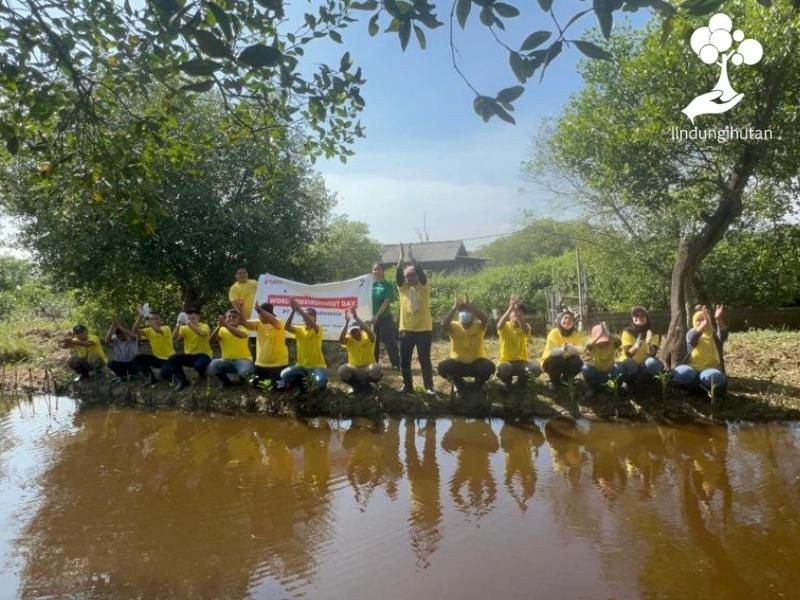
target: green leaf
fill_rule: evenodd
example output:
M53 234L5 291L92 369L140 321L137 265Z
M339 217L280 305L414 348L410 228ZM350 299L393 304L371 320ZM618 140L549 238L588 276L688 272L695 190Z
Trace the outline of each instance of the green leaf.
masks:
M194 32L194 36L200 49L206 54L213 57L222 58L226 58L230 57L230 50L226 44L211 32L204 30L199 30Z
M521 13L517 8L511 5L501 2L497 2L492 5L492 7L496 13L497 12L500 16L507 18L512 18L517 16Z
M457 20L462 29L464 28L471 10L472 0L458 0L456 7Z
M509 52L509 64L515 76L516 76L520 83L525 83L527 78L526 71L526 61L518 52Z
M456 5L456 17L458 20L458 24L461 25L461 29L464 29L464 27L467 23L467 18L469 18L469 12L472 8L472 0L458 0L458 2Z
M488 27L493 26L495 19L491 6L484 6L481 10L480 15L480 19L483 24Z
M419 45L422 50L426 50L426 40L425 35L422 29L418 26L414 24L414 31L416 35Z
M407 47L410 38L411 26L411 21L406 19L401 21L400 26L398 33L400 39L401 45L402 50L405 51Z
M602 48L591 42L579 40L573 40L572 43L585 55L590 58L594 59L611 60L613 57L609 52Z
M529 51L533 50L550 38L552 34L548 31L536 31L527 36L523 42L521 47L521 51Z
M15 130L12 126L5 122L0 121L0 135L4 140L8 140L16 136Z
M263 44L254 44L244 49L238 57L238 62L252 68L270 67L276 65L281 61L282 55L279 50L271 46L267 46Z
M341 34L336 31L331 30L328 34L331 39L332 40L337 43L342 43L342 39Z
M345 52L340 61L340 71L344 72L348 70L352 63L351 58L349 52Z
M553 0L538 0L538 2L543 11L547 12L551 9Z
M542 70L540 76L540 82L542 81L547 67L561 52L563 48L562 42L560 40L555 42L548 48L544 58Z
M699 16L705 15L715 11L722 5L723 0L687 0L680 6L692 15Z
M605 39L609 39L613 25L613 16L611 12L606 10L597 10L596 13L599 25L602 33Z
M510 124L515 125L516 123L514 118L503 108L496 104L493 107L494 113L502 120Z
M473 102L473 107L476 113L487 123L489 119L494 113L493 107L496 103L494 99L486 96L476 96Z
M375 36L379 31L379 26L378 22L379 14L377 13L370 18L368 26L368 32L370 36Z
M674 28L674 16L670 15L663 20L662 27L662 33L661 38L662 44L666 42Z
M364 2L352 2L349 7L355 10L363 10L372 11L378 9L378 4L377 0L368 0Z
M214 84L214 80L208 80L200 82L191 84L184 85L179 88L183 91L194 92L207 92L212 88Z
M197 76L207 76L212 74L224 66L216 62L198 58L195 58L178 65L178 69L190 75Z
M518 98L524 93L525 89L523 86L514 86L501 90L497 95L497 101L505 103L510 103L514 101Z
M233 36L230 19L224 10L218 5L212 2L208 2L208 8L213 14L217 22L228 40L232 40Z

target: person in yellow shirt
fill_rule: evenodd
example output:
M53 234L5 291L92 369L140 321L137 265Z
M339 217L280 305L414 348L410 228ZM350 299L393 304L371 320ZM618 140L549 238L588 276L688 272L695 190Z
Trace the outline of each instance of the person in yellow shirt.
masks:
M353 392L365 392L371 390L373 384L378 382L382 376L382 371L379 365L375 362L374 353L375 335L371 328L360 319L355 309L347 309L345 315L345 324L339 336L339 342L347 351L347 363L338 367L337 374L342 382L351 386Z
M621 344L621 340L616 336L611 335L605 323L592 326L589 340L586 345L587 360L583 365L581 371L584 380L589 388L589 394L591 398L595 393L603 390L609 380L616 380L622 373L621 369L615 361L616 353Z
M244 319L250 319L254 306L257 287L257 280L250 279L246 268L242 266L238 266L235 270L235 282L230 286L228 297L233 306L243 314ZM241 300L241 303L236 302Z
M269 387L275 390L283 390L284 384L281 375L282 371L288 367L288 348L286 343L285 328L284 323L274 315L274 306L269 303L263 303L254 307L259 317L258 320L249 320L242 322L247 328L256 332L256 356L254 372L251 382L254 386Z
M488 325L488 316L469 302L467 297L462 304L456 294L454 305L444 318L442 324L443 330L448 333L450 340L450 357L438 364L438 374L451 382L456 394L462 394L466 387L465 378L473 378L473 386L479 389L487 382L496 369L494 363L485 356L484 336ZM453 319L457 314L457 320Z
M311 383L317 390L324 390L327 386L328 378L325 359L322 350L322 345L324 330L316 321L316 310L311 307L303 309L293 297L290 301L292 310L285 324L286 331L294 335L296 342L296 364L286 368L281 372L281 378L287 388L297 389L301 395L307 390L307 379L311 379ZM296 313L302 318L304 325L292 325Z
M400 392L409 393L413 392L413 381L411 369L411 359L416 348L425 391L429 394L436 394L433 385L433 369L431 359L432 333L432 319L430 307L430 285L424 272L413 256L412 247L408 244L408 254L411 265L405 266L403 252L405 247L400 243L400 255L396 270L396 282L399 294L399 339L400 361L403 383Z
M154 385L158 382L152 369L159 369L159 375L161 379L168 380L172 377L173 371L168 361L175 354L171 331L168 326L162 324L160 316L153 312L147 313L148 326L140 328L139 323L143 312L140 306L139 315L133 325L132 330L138 339L146 339L149 343L152 354L138 354L134 360L138 370L149 379L149 384Z
M248 379L253 371L253 362L248 340L248 329L241 324L239 309L230 309L223 315L218 318L218 324L210 336L211 342L219 342L221 350L221 358L217 358L211 361L207 371L209 375L216 376L220 382L221 387L227 387L233 383Z
M548 375L550 379L548 386L551 390L556 390L558 385L574 377L581 372L582 362L580 356L583 351L583 338L576 329L574 313L568 309L564 309L557 319L557 326L550 331L546 339L545 346L541 359L542 368Z
M527 347L530 335L530 326L525 320L523 310L516 295L512 295L509 300L509 305L507 310L497 322L497 331L499 339L499 355L496 373L505 391L509 391L515 376L519 384L524 383L528 376L538 377L542 371L537 361L529 359Z
M636 306L631 311L631 324L623 330L621 338L621 348L618 358L618 367L627 385L635 384L645 379L660 374L664 369L664 364L656 357L660 344L660 336L653 332L647 310L641 306Z
M187 311L180 313L175 327L173 331L173 342L183 341L183 354L174 354L168 361L174 373L176 391L180 391L190 384L184 371L184 367L194 368L200 378L205 378L207 369L212 359L213 355L210 344L210 328L208 324L201 322L201 314L195 309L188 309Z
M713 320L709 306L702 305L698 307L692 318L692 327L686 333L687 354L685 360L673 369L673 378L678 385L692 390L703 389L710 392L712 387L721 392L725 391L727 384L723 353L723 345L728 336L728 328L726 322L726 312L723 305L716 305Z
M90 379L92 372L102 374L107 361L100 339L97 335L89 334L86 326L80 324L73 327L71 333L60 341L59 345L63 348L71 349L71 355L67 362L68 366L77 373L75 381L84 381Z

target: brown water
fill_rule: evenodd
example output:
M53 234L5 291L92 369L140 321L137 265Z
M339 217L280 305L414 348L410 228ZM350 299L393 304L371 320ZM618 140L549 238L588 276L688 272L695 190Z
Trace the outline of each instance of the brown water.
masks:
M745 426L667 426L548 422L519 427L498 421L390 419L381 424L158 413L97 409L78 412L70 399L39 398L31 402L0 401L0 599L9 598L458 598L800 598L800 429L795 425Z

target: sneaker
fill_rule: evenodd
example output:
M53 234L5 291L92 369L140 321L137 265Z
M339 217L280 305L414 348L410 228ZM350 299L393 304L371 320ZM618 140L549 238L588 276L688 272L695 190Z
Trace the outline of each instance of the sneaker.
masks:
M437 394L436 390L432 388L426 388L424 393L430 396L436 396Z
M184 379L178 379L174 385L173 387L174 391L179 392L184 389L190 385L188 381Z
M409 388L404 385L396 389L398 393L407 394L413 393L413 389Z

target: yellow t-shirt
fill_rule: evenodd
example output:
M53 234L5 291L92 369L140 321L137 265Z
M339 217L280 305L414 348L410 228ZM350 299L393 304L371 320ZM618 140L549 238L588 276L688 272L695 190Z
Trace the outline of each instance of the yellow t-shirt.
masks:
M374 354L375 348L375 343L362 331L361 339L357 340L349 334L346 336L342 345L347 350L348 360L348 364L355 367L365 367L375 362Z
M601 372L606 373L614 366L618 345L614 339L606 344L595 344L587 350L589 358L588 362Z
M150 345L152 353L155 357L165 360L175 354L170 328L166 325L162 325L158 332L151 327L146 327L140 330L141 334L145 336Z
M708 332L704 332L700 337L696 345L690 354L687 364L697 371L702 371L709 368L721 369L722 365L717 346L712 333Z
M179 329L179 334L182 338L184 343L184 354L205 354L210 357L214 356L210 346L209 336L210 332L209 324L201 323L195 326L202 331L205 335L198 335L189 325L182 325Z
M542 362L548 358L554 348L560 348L565 344L569 344L578 347L583 345L583 340L581 335L575 328L570 335L565 337L558 328L553 328L548 334L540 361Z
M475 320L472 325L466 328L458 321L451 321L449 330L450 344L450 357L464 363L470 363L479 358L485 357L484 334L485 336L485 325L477 320Z
M326 364L322 350L322 344L324 332L323 328L318 325L316 330L301 326L294 326L294 335L296 340L297 354L296 360L297 366L303 367L309 369L322 368L326 368Z
M229 299L232 303L234 300L241 299L243 302L243 317L247 320L250 316L253 308L258 282L255 280L249 279L244 283L235 282L229 289Z
M499 362L524 361L528 361L528 354L527 345L529 338L529 334L521 327L514 327L510 321L506 321L503 326L498 330L499 344Z
M219 337L222 358L226 360L232 360L243 359L252 360L252 356L249 347L248 340L248 336L242 337L238 337L231 333L227 327L221 327L218 333ZM241 324L235 328L247 334L249 330Z
M86 360L91 360L92 357L100 360L104 363L108 361L104 351L100 340L98 336L93 334L87 334L87 341L92 342L91 346L74 345L72 349L77 357ZM72 341L79 341L78 337L73 337Z
M649 354L648 346L644 339L638 351L632 357L628 357L625 351L633 346L636 342L637 336L627 330L624 330L621 337L622 344L618 359L619 361L623 361L628 358L632 358L636 363L641 364L648 358ZM654 333L651 337L650 345L660 346L660 336Z
M256 324L257 341L256 344L256 358L255 365L262 367L279 367L288 365L288 349L286 342L284 324L280 321L280 327L275 327L269 324L259 321L249 321L250 324Z
M426 283L425 285L419 284L412 286L405 282L399 289L399 330L412 331L432 331L432 320L430 308L430 284Z

